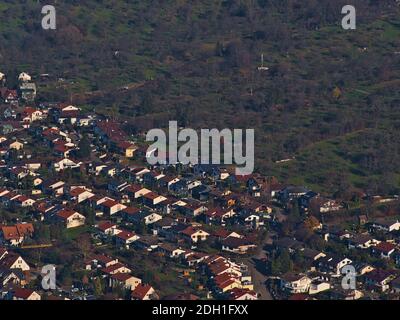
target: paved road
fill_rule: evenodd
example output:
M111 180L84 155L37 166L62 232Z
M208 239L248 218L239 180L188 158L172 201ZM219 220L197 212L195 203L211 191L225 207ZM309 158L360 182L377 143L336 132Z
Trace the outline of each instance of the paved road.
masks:
M260 300L273 300L273 298L266 286L266 282L268 277L259 271L257 269L255 264L254 259L258 261L261 260L266 260L267 258L265 250L262 249L265 246L263 245L272 243L272 237L275 233L272 231L270 231L266 239L261 245L261 249L257 255L253 256L251 260L250 258L248 264L253 280L255 291L261 294Z
M268 290L265 284L267 277L265 276L256 269L253 262L249 262L248 266L251 273L254 285L254 288L256 292L260 293L260 300L273 300L272 296Z

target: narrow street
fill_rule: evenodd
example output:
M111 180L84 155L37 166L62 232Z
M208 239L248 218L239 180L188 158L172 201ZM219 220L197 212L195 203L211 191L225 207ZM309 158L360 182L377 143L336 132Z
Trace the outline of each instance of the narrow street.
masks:
M263 247L268 244L272 244L272 238L275 234L273 231L268 233L268 236L265 240L261 245L261 249L258 254L254 256L248 260L248 265L253 279L254 287L256 292L260 293L260 300L274 300L271 294L267 288L266 283L268 277L258 270L257 271L256 262L259 261L267 261L267 256L265 251Z

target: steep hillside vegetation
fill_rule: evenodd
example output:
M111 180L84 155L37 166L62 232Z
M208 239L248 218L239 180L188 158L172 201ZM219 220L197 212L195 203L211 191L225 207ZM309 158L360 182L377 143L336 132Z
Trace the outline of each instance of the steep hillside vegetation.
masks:
M398 137L400 122L399 100L400 67L400 9L395 0L357 0L352 2L357 9L357 30L346 31L341 28L341 8L349 1L335 0L158 0L154 1L114 0L57 1L57 31L41 30L41 4L37 1L3 1L0 5L0 71L11 75L23 70L36 74L49 73L52 81L40 86L40 100L66 100L129 120L127 128L135 131L166 125L168 120L178 120L183 125L199 128L206 127L256 128L257 169L295 183L303 183L330 193L341 192L352 187L383 193L398 193L399 179L400 143ZM257 71L262 52L270 71ZM294 161L283 164L274 161L295 156ZM64 82L55 81L62 76Z

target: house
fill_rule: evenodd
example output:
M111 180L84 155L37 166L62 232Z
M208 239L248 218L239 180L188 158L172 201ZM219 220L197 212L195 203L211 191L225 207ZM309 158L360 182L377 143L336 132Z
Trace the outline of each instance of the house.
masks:
M309 293L310 295L317 294L324 291L329 290L331 287L330 283L326 281L322 280L312 280L312 281L309 288Z
M157 251L171 258L177 258L182 255L185 251L184 249L174 247L166 243L163 243L158 246Z
M4 90L1 90L1 96L5 103L8 104L14 104L18 102L18 94L16 90L6 89L8 88L1 88Z
M228 237L232 237L241 238L243 237L239 234L233 231L229 231L229 230L222 228L218 228L220 229L216 229L212 234L212 236L221 241L222 240L227 239Z
M127 230L123 230L115 235L115 241L117 246L119 247L123 247L127 249L129 249L131 244L140 238L139 236L132 232L126 231Z
M363 275L376 269L372 266L368 264L364 263L359 263L361 264L356 264L355 267L356 271L358 275Z
M224 251L241 254L245 254L250 250L256 248L256 245L252 242L244 238L233 237L229 237L221 241L222 246L222 250Z
M150 252L153 251L158 248L159 242L158 238L156 236L150 235L142 235L139 239L134 242L134 246L139 249L142 250L146 250Z
M330 289L331 298L335 300L347 300L345 301L352 300L356 300L360 299L364 297L364 293L362 291L353 289L347 290L344 289L338 286L339 287L331 288L331 291Z
M384 259L389 259L395 251L397 247L395 244L387 242L380 242L380 243L373 247L372 248L372 253L377 255Z
M199 185L199 186L192 188L191 191L192 198L203 202L208 200L209 196L209 187L205 185Z
M205 231L201 229L190 226L180 232L184 238L185 238L191 242L196 243L200 241L204 241L207 240L208 236L210 236L210 234Z
M56 222L61 222L67 229L79 227L84 225L85 223L86 217L81 214L73 210L65 209L61 209L63 210L58 211L56 215L55 216Z
M143 181L143 177L146 173L150 172L150 170L146 168L142 167L136 167L134 168L129 168L129 174L132 179L136 181L141 182Z
M72 124L72 125L76 124L80 115L79 116L79 111L75 111L62 111L61 113L57 113L55 116L56 120L59 124Z
M148 206L149 207L154 208L155 206L163 201L167 200L167 198L163 196L157 194L153 192L148 192L150 193L147 193L142 196L144 205Z
M28 123L43 119L43 112L34 108L30 107L26 107L23 111L21 117L23 122L27 122Z
M151 186L155 186L165 175L159 172L155 171L151 171L149 172L144 174L143 177L143 182L147 185Z
M306 195L310 190L303 186L288 186L283 189L276 194L276 198L284 204L298 199L302 196Z
M10 178L12 179L16 179L20 180L28 176L30 172L26 168L20 167L15 167L10 169Z
M41 300L41 296L35 291L30 289L22 288L17 288L13 290L11 294L12 296L12 300Z
M176 177L167 175L167 176L162 177L159 181L159 186L161 187L168 188L166 189L170 190L172 185L180 181L180 179Z
M9 270L3 269L5 270L0 270L0 287L4 287L9 285L14 286L23 286L27 285L27 278L24 273L21 269L7 269Z
M30 82L32 80L31 76L27 73L25 72L21 72L18 77L18 81L21 83Z
M32 199L27 197L27 196L22 195L12 200L18 208L19 207L24 208L33 206L36 201Z
M34 228L32 224L30 223L21 223L23 224L18 224L11 226L2 226L0 230L0 238L1 242L9 244L15 246L19 245L27 238L32 236L34 232Z
M14 141L9 144L9 149L13 149L19 151L17 150L22 150L24 148L24 144L20 142L17 140Z
M360 249L367 249L375 245L379 244L380 241L373 238L370 235L366 234L359 234L354 237L349 239L348 241L348 245L349 249L355 248Z
M46 181L41 185L42 189L43 192L49 195L57 197L63 195L64 191L65 182L58 180L49 180L51 181Z
M71 201L78 203L78 204L96 195L89 190L85 188L81 187L71 187L70 191L68 193Z
M109 283L110 287L115 288L113 287L119 286L132 291L139 285L142 283L142 280L136 277L135 277L128 273L115 273L110 276Z
M377 290L381 292L384 292L388 290L390 282L396 278L397 276L396 272L388 270L378 269L368 272L365 276L365 285L369 288L373 290Z
M232 290L236 288L241 288L242 286L240 281L238 277L234 275L232 275L228 273L225 273L218 275L213 279L215 286L215 290L216 292L221 294Z
M325 256L317 260L317 264L320 271L324 272L328 272L335 276L340 276L341 272L341 270L343 267L352 263L352 260L335 256Z
M305 248L300 251L302 254L305 260L307 260L314 263L316 261L321 258L326 256L326 254L317 250L314 250L309 248Z
M116 263L111 265L110 265L100 270L104 273L110 276L115 274L122 273L131 273L132 271L131 269L127 267L123 264L119 262Z
M252 290L236 288L233 288L233 289L229 291L230 297L228 297L232 300L240 301L247 300L258 300L257 293Z
M390 282L390 285L395 293L398 294L400 293L400 277L397 277L397 278Z
M160 215L154 212L152 212L142 211L138 213L133 215L130 217L130 221L137 223L144 223L147 225L153 224L154 223L162 219L163 217Z
M108 190L115 193L119 193L128 187L130 185L126 182L120 182L116 180L112 180L108 185Z
M102 221L104 222L100 222L97 226L97 229L103 234L109 236L113 236L122 231L118 229L116 224L109 221Z
M118 150L127 158L131 158L133 157L135 152L137 149L136 145L134 143L126 141L121 141L123 142L119 142L117 145Z
M22 272L30 271L30 267L27 263L19 254L13 253L5 253L7 254L3 254L2 258L0 260L0 269L10 270L13 269L18 269L24 271Z
M130 198L130 199L134 200L138 199L146 194L151 192L152 191L141 186L136 184L133 184L124 189L124 191Z
M287 273L281 277L281 281L280 281L282 289L287 291L292 294L300 293L304 293L308 292L311 285L312 281L310 278L305 275L299 274Z
M180 211L184 214L194 217L198 216L207 211L208 210L207 207L200 203L195 202L192 202L188 203L184 204L186 205L180 206Z
M388 219L382 218L384 219L378 219L374 221L371 223L371 227L374 229L380 230L388 232L396 231L400 230L400 222L396 219Z
M99 207L102 208L103 213L107 215L111 216L127 208L128 207L114 200L110 199L108 199L100 204Z
M66 158L64 158L62 159L56 160L53 164L54 169L57 173L58 172L68 169L75 169L80 168L81 162L74 161L70 159Z
M118 263L118 259L114 258L101 254L95 256L86 262L85 267L86 270L89 270L101 268L107 268Z
M127 207L121 211L121 216L122 214L123 219L129 222L134 222L138 220L136 216L142 211L142 210L136 207Z
M134 300L151 300L158 299L158 297L156 296L154 288L147 284L146 285L140 284L132 291L131 295L131 299Z

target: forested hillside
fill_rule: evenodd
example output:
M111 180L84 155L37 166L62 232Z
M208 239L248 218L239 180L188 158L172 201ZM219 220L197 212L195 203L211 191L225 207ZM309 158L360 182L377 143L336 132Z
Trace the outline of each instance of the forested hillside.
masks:
M50 74L50 79L38 87L40 101L68 101L130 121L126 128L133 132L166 125L168 120L178 120L181 125L197 128L256 128L257 169L267 175L276 175L284 181L308 185L314 189L343 195L353 187L376 193L398 193L400 178L400 108L400 8L395 0L352 0L357 10L357 30L343 30L341 26L341 10L348 0L155 0L151 1L117 0L53 1L57 11L57 31L46 31L41 28L41 7L49 2L2 0L0 4L0 71L10 76L25 70L37 76L44 73ZM259 71L261 53L269 70ZM278 165L275 161L293 157L293 161Z

